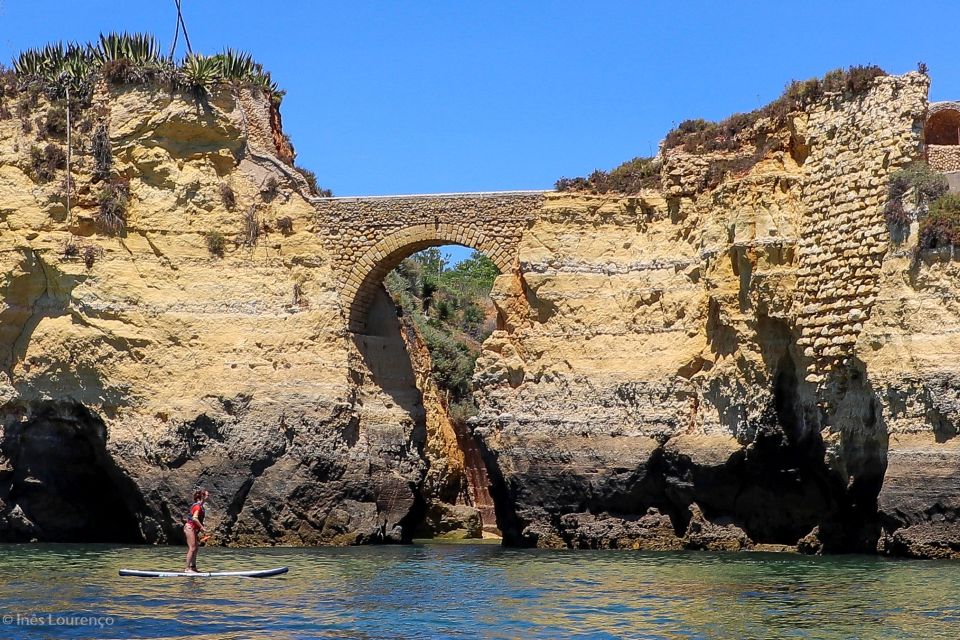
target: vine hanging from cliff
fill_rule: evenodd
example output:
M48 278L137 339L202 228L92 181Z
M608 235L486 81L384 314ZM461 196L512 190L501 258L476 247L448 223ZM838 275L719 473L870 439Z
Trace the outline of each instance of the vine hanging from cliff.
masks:
M110 235L120 235L125 231L127 220L127 209L129 202L129 185L126 181L119 179L114 179L104 185L98 195L99 206L95 218L95 222L99 230Z
M96 182L108 180L112 170L112 152L106 123L102 123L97 126L91 141L91 151L94 163L93 174L93 180Z

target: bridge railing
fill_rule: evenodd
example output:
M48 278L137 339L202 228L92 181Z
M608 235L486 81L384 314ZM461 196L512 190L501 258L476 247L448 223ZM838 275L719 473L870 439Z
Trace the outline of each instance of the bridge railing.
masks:
M373 195L345 196L335 196L321 199L324 201L354 201L365 200L398 199L441 198L472 197L492 197L516 195L533 195L549 193L549 190L538 189L540 190L516 190L502 191L468 192L432 193L420 194Z

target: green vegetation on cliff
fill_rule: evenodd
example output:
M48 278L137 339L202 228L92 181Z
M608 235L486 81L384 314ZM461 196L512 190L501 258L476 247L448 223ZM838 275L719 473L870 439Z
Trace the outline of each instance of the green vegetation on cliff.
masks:
M955 246L960 246L960 194L945 194L931 204L929 211L920 221L919 228L919 248L937 248L950 245Z
M248 54L230 49L211 56L191 53L179 62L160 53L159 43L154 36L147 34L112 33L105 35L101 34L97 43L51 43L42 48L22 51L14 62L13 70L21 90L44 91L50 99L63 99L70 90L72 101L84 105L89 104L97 80L102 78L112 84L131 84L161 86L176 90L192 90L200 99L216 85L246 86L261 89L269 95L275 104L279 104L284 94L272 80L270 74ZM4 85L10 85L9 71L5 73Z
M909 226L915 219L919 224L918 250L937 248L950 245L960 245L960 196L947 193L949 187L946 177L933 169L925 162L917 161L902 168L892 175L888 187L888 199L883 210L893 241L898 244L907 238Z
M50 184L63 204L77 203L84 188L96 199L99 209L94 217L99 233L122 236L126 228L129 200L129 177L115 172L109 127L110 87L144 88L150 92L161 90L208 110L212 92L222 89L236 94L241 105L246 94L239 94L240 88L265 97L275 157L301 173L310 195L330 198L333 191L319 187L314 173L296 165L294 147L282 129L279 106L284 94L271 79L271 75L247 53L228 48L210 57L193 52L179 59L161 53L159 41L150 34L109 33L100 35L96 43L53 43L17 54L10 69L0 64L0 120L19 118L22 135L36 140L30 143L27 170L37 184ZM229 211L237 210L237 196L226 182L220 188L224 207ZM276 196L279 183L272 175L261 194L266 202ZM214 242L211 254L223 255L222 243ZM88 176L93 188L76 184ZM246 237L250 236L248 223Z
M880 67L869 65L832 70L821 78L790 82L780 97L767 105L748 113L737 113L719 122L712 122L702 119L685 120L668 133L663 143L663 151L680 148L690 154L734 153L751 146L753 152L735 159L712 159L707 185L715 187L727 173L741 173L748 170L768 153L779 148L781 144L770 134L786 125L789 114L803 109L827 95L835 93L852 96L862 93L871 87L873 79L888 74ZM596 170L586 178L560 178L555 185L556 191L576 191L598 193L615 192L634 195L642 188L658 187L660 165L650 158L635 158L608 172Z
M411 320L429 350L433 365L432 374L437 385L445 394L453 412L461 414L471 413L470 384L481 343L495 328L495 312L488 297L498 270L490 259L476 251L467 259L452 267L447 266L439 249L431 248L415 254L405 260L386 277L385 285L405 317Z
M801 110L830 93L839 93L850 96L862 93L868 89L875 78L888 75L881 67L870 66L852 66L845 70L840 68L830 71L821 78L813 78L802 81L791 81L780 97L765 106L748 113L737 113L719 122L711 122L701 119L682 121L678 127L668 133L664 143L665 148L670 149L682 146L687 153L708 153L718 151L735 151L741 148L746 141L756 143L773 130L783 126L791 113ZM761 119L767 119L769 126L760 131L752 131ZM743 132L748 132L747 140L740 139Z
M596 170L587 177L567 178L560 178L555 185L556 191L572 191L591 192L597 194L602 194L610 192L629 193L635 193L644 188L656 188L659 184L659 164L654 162L652 158L637 157L620 165L611 171Z

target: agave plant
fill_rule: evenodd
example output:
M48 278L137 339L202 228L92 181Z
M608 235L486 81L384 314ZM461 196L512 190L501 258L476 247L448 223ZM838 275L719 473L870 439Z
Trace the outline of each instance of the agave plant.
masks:
M64 72L70 77L76 79L84 79L91 75L94 70L94 60L92 52L89 47L80 45L72 42L67 49L61 69Z
M62 69L66 56L66 52L62 42L48 44L41 49L26 50L20 54L14 64L15 70L20 77L26 80L44 80L56 77Z
M274 83L271 88L269 96L274 107L279 108L286 91L278 89L275 83Z
M68 88L73 102L87 103L92 96L93 86L91 78L95 71L93 53L90 47L72 43L67 46L63 60L56 78L50 80L48 94L57 99L65 98Z
M269 72L263 71L251 78L250 83L253 86L258 88L269 96L274 105L279 106L282 99L286 92L278 88L278 85L273 81Z
M121 33L100 34L98 46L96 50L96 57L102 63L121 60L127 60L138 66L156 65L161 61L160 47L155 37L148 34L138 33L130 34L125 32Z
M17 58L14 68L22 84L37 86L44 89L50 99L63 99L69 89L73 96L81 96L84 101L91 90L90 76L93 71L93 58L89 46L72 43L65 45L61 43L52 43L41 49L23 51Z
M254 61L249 53L237 51L229 48L213 57L219 61L221 73L221 76L225 81L242 83L247 82L252 82L254 78L263 74L262 66Z
M181 69L185 83L191 88L198 99L205 97L217 82L222 79L220 61L216 56L206 56L195 54L185 57Z
M69 89L72 104L78 99L85 106L92 97L93 77L98 72L111 83L164 84L191 88L198 98L202 98L219 82L259 88L270 97L274 105L279 105L284 94L272 80L270 74L247 53L229 48L214 56L189 55L178 65L170 58L162 57L157 39L150 34L124 33L101 34L96 45L88 45L53 43L42 48L22 52L14 63L14 70L22 88L28 85L44 90L52 99L63 99Z
M155 77L158 83L171 85L175 87L183 84L182 74L176 63L171 59L167 58L163 58L157 63Z
M45 72L46 62L40 50L27 50L20 53L18 57L14 62L14 69L17 75L22 79L34 77L41 77Z
M100 63L103 74L110 82L121 84L125 83L146 84L152 82L156 77L163 62L160 52L159 44L153 36L146 34L111 33L106 35L100 34L99 42L93 53L96 59Z
M258 88L270 96L274 103L279 104L284 92L278 88L277 84L272 81L270 73L264 70L262 64L255 62L249 53L241 52L229 48L215 57L220 61L221 69L221 76L224 81L240 85L244 85Z
M264 90L269 91L277 89L277 85L272 80L270 72L262 72L250 78L250 84Z

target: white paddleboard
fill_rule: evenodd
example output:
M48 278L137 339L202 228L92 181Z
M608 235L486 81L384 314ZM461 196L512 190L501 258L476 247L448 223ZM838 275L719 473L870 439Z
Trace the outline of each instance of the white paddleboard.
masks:
M279 567L270 569L250 571L203 572L194 573L182 572L160 571L152 571L125 569L119 569L119 576L146 577L250 577L259 578L280 575L288 572L288 567Z

